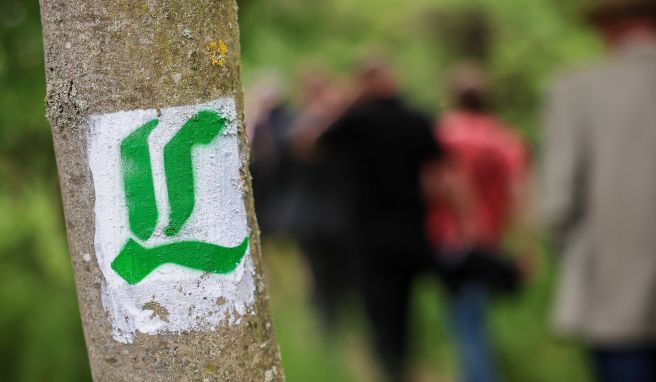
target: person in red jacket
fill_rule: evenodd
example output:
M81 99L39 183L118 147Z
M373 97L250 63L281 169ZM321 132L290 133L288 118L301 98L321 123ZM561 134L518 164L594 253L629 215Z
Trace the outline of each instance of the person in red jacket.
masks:
M463 363L464 381L497 381L486 331L486 300L490 289L518 282L518 270L513 263L499 256L501 240L511 220L518 196L525 183L528 159L527 149L521 136L491 113L487 100L487 80L483 71L474 65L462 65L455 70L450 88L456 109L447 113L436 122L435 137L446 152L447 164L429 172L427 183L450 191L451 196L445 196L444 192L436 192L431 200L427 221L427 233L438 255L438 260L447 270L447 282L451 295L454 331Z

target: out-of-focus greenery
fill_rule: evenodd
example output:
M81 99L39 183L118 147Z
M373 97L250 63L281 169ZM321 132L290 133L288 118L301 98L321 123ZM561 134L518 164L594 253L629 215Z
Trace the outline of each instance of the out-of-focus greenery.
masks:
M63 224L51 136L44 115L45 80L43 66L43 54L38 1L2 0L0 4L0 358L1 381L72 381L89 379L89 373Z
M597 41L584 27L577 12L579 0L414 0L403 4L394 0L329 0L319 1L297 0L241 0L242 59L246 84L259 69L272 68L291 81L309 64L345 72L360 59L373 52L384 52L396 66L405 81L408 95L428 112L436 112L445 106L440 95L448 68L461 60L481 58L489 70L495 86L496 105L506 119L524 129L532 137L536 128L535 119L543 91L554 70L588 58L600 50ZM476 24L484 24L485 38L477 37Z
M344 72L373 46L386 51L404 77L409 97L429 112L436 112L445 105L439 101L446 68L464 58L483 58L494 79L498 110L507 120L525 130L535 143L540 96L551 74L557 69L593 56L600 50L597 41L577 22L575 0L416 0L405 2L390 0L240 0L244 75L247 83L260 69L275 69L290 81L308 62ZM0 5L0 212L0 381L73 381L90 379L67 250L50 132L44 116L43 100L45 92L42 43L37 0L1 0ZM323 337L309 305L301 262L292 247L271 244L267 259L274 317L289 381L376 380L361 318L355 313L346 317L339 333L329 341ZM553 271L546 261L532 285L519 300L497 303L492 320L502 370L508 381L583 381L587 378L582 356L575 346L554 341L547 326ZM457 368L447 332L448 322L438 287L429 279L418 284L413 306L414 369L422 380L453 380ZM479 21L479 32L470 26Z

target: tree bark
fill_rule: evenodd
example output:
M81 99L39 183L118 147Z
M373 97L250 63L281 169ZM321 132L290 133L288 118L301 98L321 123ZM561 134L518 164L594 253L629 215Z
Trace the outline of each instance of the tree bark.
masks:
M243 121L243 98L240 81L240 51L236 0L41 0L47 83L47 115L52 127L70 251L87 347L94 381L130 381L149 380L176 381L207 380L230 381L280 381L284 379L267 304L267 291L261 275L259 233L255 218L248 166L248 152ZM226 97L235 100L239 147L239 173L250 235L250 254L254 268L254 295L251 307L211 328L159 332L154 335L137 331L132 342L117 342L103 292L108 280L97 257L96 204L98 197L89 160L92 116L141 109L161 109L178 106L200 104ZM156 307L143 305L144 311L158 314Z

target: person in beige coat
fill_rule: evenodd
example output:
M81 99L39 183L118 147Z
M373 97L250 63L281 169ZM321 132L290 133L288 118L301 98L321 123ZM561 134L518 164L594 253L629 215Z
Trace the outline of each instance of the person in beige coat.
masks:
M555 311L555 321L558 332L579 337L589 346L599 381L656 381L656 20L656 2L644 0L606 0L588 15L609 48L608 60L596 67L563 76L552 88L546 110L543 168L543 211L560 252L562 271Z

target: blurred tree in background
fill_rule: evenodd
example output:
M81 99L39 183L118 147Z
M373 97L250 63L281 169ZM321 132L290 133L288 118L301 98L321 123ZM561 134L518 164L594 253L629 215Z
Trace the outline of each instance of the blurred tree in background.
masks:
M479 59L489 68L496 87L496 106L503 116L526 133L536 145L540 97L553 71L595 56L601 47L577 18L578 1L566 0L415 0L406 3L391 0L239 0L245 83L254 78L260 70L276 70L294 87L293 81L305 66L318 63L330 69L345 72L372 48L385 51L404 77L408 96L428 112L435 113L448 106L441 102L445 70L462 59ZM90 379L65 239L50 132L44 116L45 86L40 22L37 0L1 0L0 5L0 212L0 367L3 381L73 381ZM354 379L360 366L351 363L367 364L366 343L344 339L329 347L321 337L307 302L308 295L298 285L303 276L297 257L288 255L294 249L283 246L271 249L269 265L274 315L289 381L334 381ZM577 381L585 379L584 364L575 347L553 341L547 327L552 270L547 266L519 302L504 302L496 308L493 323L501 353L503 370L509 381ZM434 283L428 282L418 285L414 325L416 357L437 375L452 379L453 359L444 327L445 322ZM353 317L346 332L363 329L357 317Z

